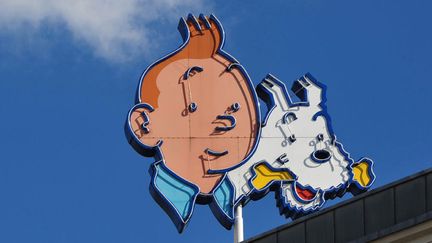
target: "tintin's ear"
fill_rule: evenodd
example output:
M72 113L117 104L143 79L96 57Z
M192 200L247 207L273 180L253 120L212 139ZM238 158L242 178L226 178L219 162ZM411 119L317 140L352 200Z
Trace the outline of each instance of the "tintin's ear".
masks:
M189 48L188 53L189 58L203 58L210 57L218 51L222 46L224 42L224 31L222 26L218 19L214 15L206 16L205 17L202 13L198 18L191 14L190 13L186 19L181 18L179 24L179 30L182 36L184 41L187 42L185 48Z
M127 120L125 126L125 133L128 141L136 151L142 155L152 157L150 156L154 156L158 146L162 145L162 141L158 139L151 136L151 130L152 126L151 122L150 115L154 110L152 106L146 103L140 103L131 108L128 114Z

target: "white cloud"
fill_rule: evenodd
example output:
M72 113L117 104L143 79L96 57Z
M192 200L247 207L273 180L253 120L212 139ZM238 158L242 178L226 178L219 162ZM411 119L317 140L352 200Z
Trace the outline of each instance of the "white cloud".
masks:
M149 50L153 44L157 44L157 40L161 37L157 30L152 27L158 21L176 20L180 17L191 11L197 10L203 6L202 0L0 0L0 30L11 32L18 31L26 31L26 29L37 30L43 25L48 25L52 27L61 26L67 29L77 41L82 41L92 47L96 55L114 61L120 61L125 60L137 54L146 54L146 49Z

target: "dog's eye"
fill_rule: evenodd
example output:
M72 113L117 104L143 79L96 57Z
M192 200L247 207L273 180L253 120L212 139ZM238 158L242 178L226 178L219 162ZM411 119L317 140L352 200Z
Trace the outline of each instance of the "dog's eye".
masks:
M292 112L288 112L284 114L282 118L282 122L285 124L288 124L296 120L297 118L297 116Z

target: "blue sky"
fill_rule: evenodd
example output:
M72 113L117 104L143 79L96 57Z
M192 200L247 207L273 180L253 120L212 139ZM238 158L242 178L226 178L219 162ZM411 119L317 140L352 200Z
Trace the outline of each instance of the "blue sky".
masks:
M167 216L152 199L148 191L149 179L148 170L151 160L140 157L126 142L123 127L128 109L133 105L136 86L143 70L156 59L173 50L182 42L176 28L179 17L192 13L215 13L223 24L227 34L225 49L240 61L256 84L269 72L289 83L309 71L328 87L328 110L333 120L333 127L339 139L355 159L366 155L374 160L377 177L374 188L432 166L430 155L432 87L432 34L430 30L432 2L426 0L410 1L313 1L309 0L224 2L184 1L168 0L159 5L146 1L128 1L124 9L110 1L96 11L97 1L91 6L56 5L53 1L39 1L39 5L29 5L22 1L5 0L0 6L0 102L0 242L231 242L233 234L219 225L207 206L198 206L189 225L183 234L179 235ZM265 199L247 204L244 210L245 238L250 237L288 222L284 217L279 216L272 192Z

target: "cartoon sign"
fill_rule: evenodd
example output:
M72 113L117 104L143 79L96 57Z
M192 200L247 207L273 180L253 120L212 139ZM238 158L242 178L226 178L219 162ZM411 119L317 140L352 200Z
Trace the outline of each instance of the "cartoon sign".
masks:
M184 41L178 49L149 66L144 72L139 83L135 104L128 113L125 130L128 141L137 152L146 157L153 157L155 161L150 168L151 180L150 191L152 196L171 218L180 233L190 220L196 203L208 205L220 223L229 230L232 226L235 218L234 208L239 205L245 205L250 199L256 200L264 196L271 190L276 191L278 208L288 217L296 218L315 211L322 207L326 199L342 196L347 191L356 194L367 190L375 179L372 160L365 158L355 162L336 139L326 108L326 87L307 74L293 83L289 92L284 83L269 74L255 89L244 67L233 57L223 50L225 33L219 20L213 15L195 17L190 14L186 20L181 17L178 29ZM261 119L259 99L267 105L267 114ZM290 92L296 97L295 102Z

